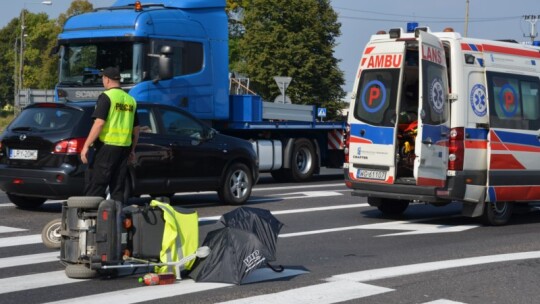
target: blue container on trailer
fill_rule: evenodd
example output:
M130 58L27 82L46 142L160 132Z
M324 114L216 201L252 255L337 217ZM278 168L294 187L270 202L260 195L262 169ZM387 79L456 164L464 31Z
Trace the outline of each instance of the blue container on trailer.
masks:
M262 101L260 96L254 95L230 95L230 106L231 120L234 122L262 122Z

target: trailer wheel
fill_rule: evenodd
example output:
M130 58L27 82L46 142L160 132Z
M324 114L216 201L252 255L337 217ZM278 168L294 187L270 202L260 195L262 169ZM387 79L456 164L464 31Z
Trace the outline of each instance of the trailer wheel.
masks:
M54 249L58 249L61 247L61 243L62 237L60 233L62 226L62 219L58 218L51 221L46 224L42 230L41 237L42 241L47 248Z
M97 209L99 205L104 199L105 198L94 196L79 196L75 197L72 197L68 198L67 202L67 206L72 208L91 209Z
M383 199L383 201L382 199L377 207L383 214L391 216L394 216L403 214L404 212L408 207L410 202L406 200L401 200Z
M296 140L293 146L292 152L291 163L291 177L293 181L299 182L303 182L311 179L316 168L316 157L315 150L312 143L308 139L302 138Z
M514 204L510 202L486 202L485 204L484 211L481 217L482 222L487 225L498 226L507 224L513 212Z
M87 279L94 278L98 276L98 272L89 268L83 264L70 264L66 266L65 271L66 275L68 278L77 279Z
M250 169L244 163L234 163L227 169L218 192L219 199L224 203L234 205L240 205L246 202L250 196L253 185L253 180Z

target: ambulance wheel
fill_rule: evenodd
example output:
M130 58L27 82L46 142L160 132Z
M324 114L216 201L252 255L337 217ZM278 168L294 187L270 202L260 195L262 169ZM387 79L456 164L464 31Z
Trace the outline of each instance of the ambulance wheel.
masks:
M407 209L409 205L409 201L405 200L392 200L389 199L385 200L381 200L378 206L377 207L383 214L391 216L394 216L403 214L406 209Z
M317 159L314 148L312 142L305 138L301 138L296 140L293 146L292 152L291 163L291 177L293 181L298 182L303 182L311 179L315 171L317 163L316 159Z
M510 202L486 202L485 204L484 211L481 218L483 223L487 225L498 226L507 224L513 212L514 204Z
M68 278L77 279L87 279L94 278L98 276L98 272L87 267L83 264L70 264L66 266L65 271L66 275Z
M234 205L242 205L247 201L251 193L253 185L253 180L250 169L244 163L232 163L227 169L218 192L219 199L224 203Z
M67 202L67 206L72 208L91 209L97 209L99 205L99 204L105 199L101 197L83 196L78 196L76 197L72 197L68 198Z
M54 249L58 249L61 247L61 243L62 237L60 233L62 226L62 219L58 218L51 221L46 224L42 230L41 237L43 243L47 248Z

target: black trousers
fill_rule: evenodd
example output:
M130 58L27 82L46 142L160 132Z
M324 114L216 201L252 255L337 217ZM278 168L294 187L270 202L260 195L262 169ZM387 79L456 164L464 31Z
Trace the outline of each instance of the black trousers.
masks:
M102 145L95 149L94 154L89 159L88 169L85 173L85 196L97 196L106 197L107 186L111 195L111 199L125 203L124 199L125 181L127 173L127 164L131 147L124 147L108 145Z

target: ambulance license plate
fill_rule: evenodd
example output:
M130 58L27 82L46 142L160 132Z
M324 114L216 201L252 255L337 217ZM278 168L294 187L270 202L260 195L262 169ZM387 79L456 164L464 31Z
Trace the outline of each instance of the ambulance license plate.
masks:
M357 172L357 178L369 179L382 180L386 180L386 171L377 170L365 169L359 169Z
M12 159L31 160L37 160L38 155L38 151L36 150L27 150L15 149L11 149L9 152L9 158Z

